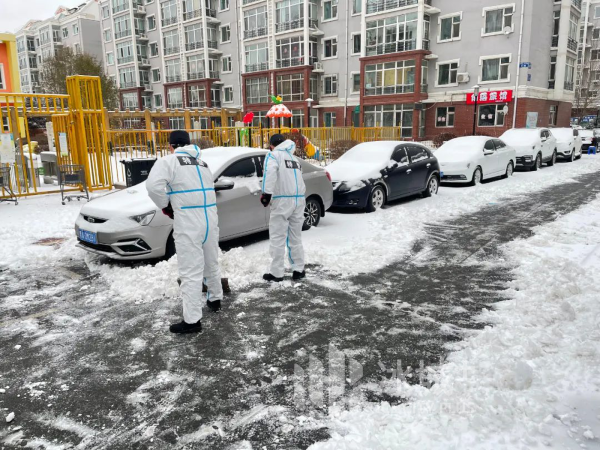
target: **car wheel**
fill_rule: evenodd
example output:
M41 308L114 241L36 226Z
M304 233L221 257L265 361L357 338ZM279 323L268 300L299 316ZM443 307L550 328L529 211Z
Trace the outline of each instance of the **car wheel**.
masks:
M475 186L481 183L482 179L482 171L480 167L477 167L474 172L473 177L470 184L473 186Z
M507 167L506 172L504 176L504 178L508 178L512 176L514 172L514 168L513 163L514 162L510 161Z
M572 151L569 162L574 162L576 158L575 157L575 147Z
M555 152L554 150L551 160L546 164L550 167L550 166L554 166L556 162L557 158L557 152L555 148Z
M386 201L386 194L384 188L379 185L374 187L370 194L366 210L368 212L373 212L385 205Z
M427 187L424 192L423 190L422 196L426 198L431 196L437 194L439 187L439 183L438 179L435 175L431 175L427 183Z
M322 210L320 202L314 198L309 198L306 202L304 213L305 220L303 226L303 231L309 230L312 227L318 226L322 214Z
M536 160L533 167L531 169L532 171L536 171L542 168L542 161L541 154L538 153Z
M168 260L176 254L176 250L175 243L173 235L173 232L171 232L168 237L167 240L165 250L164 260Z

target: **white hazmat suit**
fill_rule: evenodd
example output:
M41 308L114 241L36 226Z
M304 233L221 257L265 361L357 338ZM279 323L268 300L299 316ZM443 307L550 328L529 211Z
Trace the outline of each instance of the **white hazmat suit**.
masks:
M283 278L284 272L284 261L286 246L289 253L289 258L293 271L300 272L304 271L304 252L301 237L302 227L304 222L305 198L306 189L302 174L301 165L297 158L293 156L296 146L292 140L286 140L268 153L265 159L262 190L264 194L272 194L269 229L270 241L270 254L272 258L270 273L277 278Z
M202 318L202 293L204 280L208 288L207 299L211 301L222 300L223 294L218 258L219 250L218 244L219 234L216 198L212 174L205 162L200 159L200 149L194 145L177 148L175 153L161 158L153 166L146 183L148 194L155 204L161 209L167 207L170 202L174 212L174 238L176 247L183 302L183 311L184 321L189 324L194 324Z

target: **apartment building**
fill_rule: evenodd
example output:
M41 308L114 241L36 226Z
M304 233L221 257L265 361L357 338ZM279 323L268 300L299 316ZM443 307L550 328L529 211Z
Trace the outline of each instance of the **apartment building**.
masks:
M266 114L271 105L270 95L280 95L293 114L292 126L398 126L405 138L429 138L443 132L470 134L475 120L478 132L497 135L512 126L568 125L574 96L581 0L453 0L217 0L99 0L105 64L109 72L119 83L123 108L165 108L226 107L255 112L255 124L270 125Z
M40 81L40 70L44 60L49 57L54 55L59 48L69 47L76 52L84 52L95 56L100 62L104 58L100 38L100 27L98 17L98 8L96 0L89 0L74 8L59 7L53 17L40 21L30 21L16 33L19 68L21 75L21 84L23 92L34 93L39 91Z
M582 14L580 24L580 39L577 64L576 87L573 116L579 119L587 115L596 115L600 107L600 0L583 1L582 8Z

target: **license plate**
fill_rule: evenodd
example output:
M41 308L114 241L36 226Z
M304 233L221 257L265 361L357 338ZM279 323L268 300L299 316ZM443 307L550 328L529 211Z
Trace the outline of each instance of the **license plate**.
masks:
M80 240L90 243L95 244L97 244L97 233L91 232L84 230L79 229L79 236Z

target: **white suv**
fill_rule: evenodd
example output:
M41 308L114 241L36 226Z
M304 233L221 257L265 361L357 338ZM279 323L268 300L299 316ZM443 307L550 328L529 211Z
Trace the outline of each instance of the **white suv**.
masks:
M516 150L516 158L517 168L526 168L534 171L540 169L543 163L547 163L548 166L553 166L556 162L558 150L557 147L557 141L548 128L533 128L529 129L523 128L514 128L506 131L500 138L508 145L512 147Z

